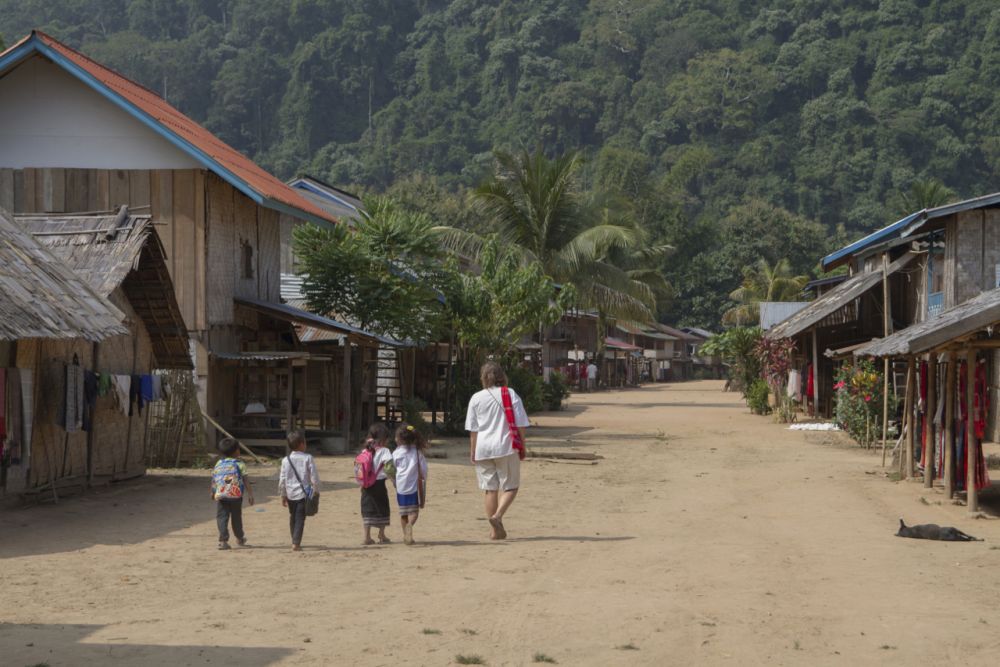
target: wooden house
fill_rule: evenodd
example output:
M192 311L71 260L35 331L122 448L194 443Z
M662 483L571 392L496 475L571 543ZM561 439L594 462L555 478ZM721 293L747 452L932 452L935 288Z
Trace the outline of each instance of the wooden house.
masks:
M28 281L16 288L9 279L0 304L14 297L19 301L16 315L3 311L2 337L9 342L0 342L0 367L5 367L9 390L12 376L20 377L21 424L7 435L3 468L4 492L24 492L44 488L55 494L62 488L135 477L145 472L149 410L122 404L113 391L93 396L81 410L83 424L71 426L67 416L70 369L122 378L148 375L155 369L192 369L188 336L167 270L165 253L148 215L136 217L123 208L118 214L70 217L46 215L20 216L15 223L0 214L0 230L7 249L18 248L14 256L0 256L3 274ZM17 414L15 396L8 390L6 415Z
M284 222L305 221L323 225L336 224L336 218L192 121L157 95L43 33L33 32L0 55L0 205L21 214L113 211L126 204L132 212L148 212L164 250L166 266L191 343L192 356L199 382L199 400L205 413L225 426L245 410L236 397L236 374L228 357L246 352L278 351L292 344L292 324L308 320L308 313L286 311L267 314L239 299L280 305L281 231Z
M670 373L675 353L675 344L680 341L677 337L662 331L652 323L643 325L624 323L618 323L615 328L629 344L642 348L642 357L637 360L638 369L638 381L666 381L670 379Z

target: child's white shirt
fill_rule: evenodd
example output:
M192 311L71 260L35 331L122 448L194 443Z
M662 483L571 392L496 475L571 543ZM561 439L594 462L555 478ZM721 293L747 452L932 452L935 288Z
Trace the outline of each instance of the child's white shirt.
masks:
M398 494L405 495L416 493L418 488L418 465L423 476L426 480L428 468L427 460L417 448L404 445L399 445L391 455L396 469L396 489Z
M384 470L385 464L393 460L393 455L389 448L384 446L375 449L373 456L373 465L374 469L378 470L377 477L378 480L384 480L388 478Z

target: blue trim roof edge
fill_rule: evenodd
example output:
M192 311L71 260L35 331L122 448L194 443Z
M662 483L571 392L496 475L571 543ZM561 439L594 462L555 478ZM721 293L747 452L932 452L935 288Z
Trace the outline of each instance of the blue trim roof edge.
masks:
M138 120L154 132L216 174L257 204L299 217L321 225L330 226L332 223L283 203L264 197L213 158L171 131L158 121L136 107L60 54L40 41L37 35L33 34L24 43L0 60L0 72L32 55L39 54L52 61L113 104Z
M876 231L845 247L828 255L821 260L824 269L831 264L874 245L892 235L897 231L907 226L918 216L925 211L918 211L907 216L881 229Z

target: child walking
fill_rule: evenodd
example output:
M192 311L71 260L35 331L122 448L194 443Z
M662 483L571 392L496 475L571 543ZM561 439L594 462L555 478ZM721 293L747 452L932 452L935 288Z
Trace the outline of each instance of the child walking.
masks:
M217 523L219 535L218 550L227 550L231 548L229 544L229 523L240 547L248 546L244 532L242 520L242 502L245 494L251 507L254 503L251 484L246 472L246 464L239 459L239 446L236 440L227 437L218 443L217 447L222 456L214 466L212 478L212 498L217 504Z
M299 430L288 433L289 454L282 460L278 490L282 500L282 505L289 510L289 521L293 551L301 551L301 544L306 516L306 507L307 501L319 487L320 482L314 459L310 454L306 453L306 441L304 432Z
M385 535L385 529L390 523L390 505L386 482L387 477L386 466L392 464L393 456L387 445L391 434L384 423L378 422L370 425L365 442L365 448L356 460L356 475L361 486L361 512L364 530L364 545L370 545L375 543L371 536L372 527L378 528L378 543L387 545L392 541ZM363 459L370 470L365 471L357 469ZM360 479L366 473L374 476L374 481Z
M395 435L397 446L392 456L396 473L395 480L398 503L405 544L410 545L414 544L413 527L425 502L426 481L428 470L427 460L423 452L427 449L427 441L413 426L403 423L398 428Z

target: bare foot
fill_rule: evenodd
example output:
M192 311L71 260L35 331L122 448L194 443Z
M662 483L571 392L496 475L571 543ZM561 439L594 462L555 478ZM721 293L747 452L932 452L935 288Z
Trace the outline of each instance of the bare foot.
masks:
M507 538L507 534L500 518L490 517L489 522L493 530L495 536L491 537L491 539L502 540Z
M403 527L404 537L404 543L408 545L414 545L414 540L412 534L412 524L408 524Z
M378 540L379 544L391 544L392 542L387 536L383 535L379 536Z
M302 549L300 545L293 545L291 550L294 552L298 552L303 550Z

